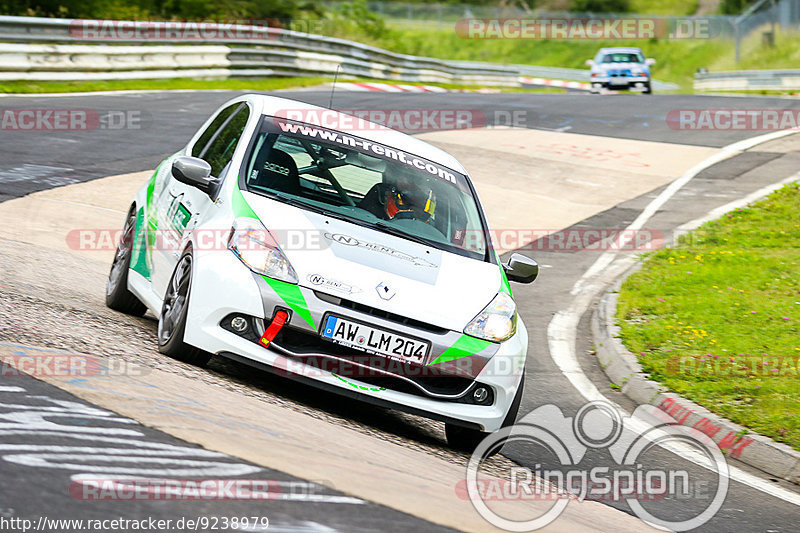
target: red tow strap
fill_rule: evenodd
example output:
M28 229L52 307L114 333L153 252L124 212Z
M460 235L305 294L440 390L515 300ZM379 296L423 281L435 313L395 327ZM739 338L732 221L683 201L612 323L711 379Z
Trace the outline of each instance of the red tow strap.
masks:
M279 310L276 313L270 325L266 329L258 342L267 348L284 325L288 317L287 311Z

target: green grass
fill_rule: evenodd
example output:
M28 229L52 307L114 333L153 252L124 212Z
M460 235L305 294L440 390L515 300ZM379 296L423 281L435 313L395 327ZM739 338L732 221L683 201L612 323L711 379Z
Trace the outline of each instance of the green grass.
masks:
M735 63L735 44L733 40L720 38L691 40L580 41L498 39L465 39L458 36L452 26L422 28L391 23L386 30L369 35L344 22L335 26L325 26L331 35L361 42L400 53L436 58L479 61L502 64L525 64L586 69L585 61L593 57L599 48L614 46L634 46L642 48L647 56L658 60L652 69L654 79L678 84L683 92L691 92L694 73L701 67L713 72L726 70L795 68L800 61L800 32L776 32L776 46L772 48L762 45L761 34L768 26L756 31L742 43L740 64Z
M796 68L800 59L800 32L794 31L783 31L777 28L774 48L762 44L762 32L769 31L771 26L765 25L745 39L742 44L740 64L735 64L735 55L727 54L709 65L715 70L740 70L759 69Z
M298 78L227 79L214 80L210 79L154 79L132 80L84 81L57 82L43 81L5 81L0 84L0 93L51 93L126 90L167 90L186 89L205 90L209 89L232 90L259 90L264 91L317 85L330 80L326 78L316 77Z
M786 186L763 200L746 208L736 210L682 238L676 247L655 252L638 272L628 278L621 288L617 317L624 344L638 356L644 370L670 389L747 428L800 449L800 333L800 183Z
M696 40L602 41L515 40L511 39L486 40L464 39L458 36L452 27L411 28L403 25L389 25L385 30L366 32L348 21L340 21L336 24L321 25L323 32L333 36L361 42L400 53L445 59L471 60L502 64L525 64L586 69L585 61L593 57L599 48L606 46L630 45L642 48L648 56L658 60L652 69L654 79L678 84L683 92L691 92L694 72L702 66L712 72L721 70L795 68L800 61L800 32L777 32L775 47L771 48L761 44L761 31L754 32L742 45L742 62L735 64L734 41L722 39ZM79 82L0 82L0 92L59 92L128 89L191 89L268 90L315 85L331 80L327 78L272 78L255 80L146 80ZM476 88L451 84L431 84L451 88Z
M29 81L12 81L0 83L0 93L26 94L84 92L126 90L238 90L267 91L314 86L332 82L332 78L319 77L297 78L222 79L191 79L187 78L146 80L75 81L71 82ZM567 92L563 89L555 88L526 89L515 87L488 87L503 92L560 93ZM456 90L478 90L480 86L440 83L425 83L423 84ZM384 83L397 83L390 80L366 79L355 80L347 79L339 79L340 82L352 81Z
M652 69L654 79L676 83L684 90L692 90L693 75L700 66L713 69L716 62L729 57L729 63L734 61L734 45L732 41L716 39L703 40L579 41L553 40L482 39L466 39L458 36L453 27L433 28L410 28L400 25L392 25L376 36L370 36L343 22L336 26L326 26L329 34L333 36L362 42L399 53L435 58L478 61L502 64L524 64L587 69L585 61L594 57L599 48L614 46L637 46L643 49L648 56L656 58L658 63Z
M697 11L699 0L631 0L630 5L630 12L634 13L658 15L671 15L675 16L692 15Z

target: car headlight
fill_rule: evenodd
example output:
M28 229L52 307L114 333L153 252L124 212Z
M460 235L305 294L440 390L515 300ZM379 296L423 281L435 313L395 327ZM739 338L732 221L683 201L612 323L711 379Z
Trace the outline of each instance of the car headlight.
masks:
M465 334L494 342L502 342L513 336L516 331L517 316L515 303L511 297L504 293L498 293L489 305L468 324L464 331Z
M298 284L298 277L296 272L281 250L272 235L259 221L252 219L238 219L234 222L228 242L228 248L253 272L286 282Z

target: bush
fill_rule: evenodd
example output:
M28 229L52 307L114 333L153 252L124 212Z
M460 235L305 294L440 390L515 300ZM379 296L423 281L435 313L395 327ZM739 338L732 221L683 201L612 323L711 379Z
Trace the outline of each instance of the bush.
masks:
M629 0L571 0L570 6L570 10L574 12L599 13L624 13L630 11L630 4Z

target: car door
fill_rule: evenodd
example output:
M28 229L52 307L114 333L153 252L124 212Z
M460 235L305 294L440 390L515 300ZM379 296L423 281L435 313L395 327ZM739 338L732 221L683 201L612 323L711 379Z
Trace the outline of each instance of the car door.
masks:
M182 254L187 233L193 230L214 204L214 200L204 191L170 177L157 205L159 234L162 244L154 254L153 287L157 294L163 296L175 265ZM236 147L241 137L250 114L249 108L246 103L239 102L223 109L202 133L187 154L205 160L211 167L211 178L225 180Z

